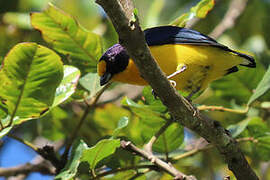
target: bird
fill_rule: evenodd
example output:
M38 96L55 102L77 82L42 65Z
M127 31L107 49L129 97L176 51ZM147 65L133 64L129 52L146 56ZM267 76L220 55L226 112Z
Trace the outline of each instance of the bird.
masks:
M233 50L226 46L219 43L212 38L197 31L191 29L174 26L159 26L144 30L145 39L152 55L160 67L172 84L176 89L189 94L188 97L189 98L198 92L206 89L211 82L224 76L239 71L238 66L244 66L255 69L256 65L254 58L250 55L237 51ZM121 44L117 43L108 49L100 58L97 67L98 74L100 77L100 86L104 85L111 81L146 86L148 84L140 74L138 69L125 48Z

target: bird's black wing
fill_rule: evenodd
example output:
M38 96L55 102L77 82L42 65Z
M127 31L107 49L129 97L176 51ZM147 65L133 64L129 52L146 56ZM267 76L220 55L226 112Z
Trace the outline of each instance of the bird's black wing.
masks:
M157 27L146 29L144 32L146 41L149 46L159 45L170 44L182 44L203 45L208 45L217 47L226 50L231 51L228 47L221 44L220 44L212 38L202 34L201 33L194 30L172 26L159 26L161 27Z

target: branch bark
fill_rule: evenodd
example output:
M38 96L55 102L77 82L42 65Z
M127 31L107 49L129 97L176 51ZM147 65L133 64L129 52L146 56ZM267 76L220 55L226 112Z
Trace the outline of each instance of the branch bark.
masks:
M126 150L136 154L148 160L149 160L156 165L162 170L166 171L167 172L173 176L175 180L195 180L197 179L193 176L188 176L179 171L175 168L169 163L167 163L156 157L150 152L140 149L130 142L124 141L122 139L121 143L121 147Z
M170 84L166 77L152 57L145 41L143 32L139 25L138 19L134 20L134 6L130 0L96 0L97 3L102 6L105 11L110 18L119 36L119 41L126 49L138 68L142 76L149 84L173 116L178 120L180 124L187 127L206 139L207 141L212 143L219 151L224 156L229 168L234 174L238 180L257 180L258 178L254 171L252 170L244 156L240 150L236 142L224 128L216 121L214 121L196 111L194 112L194 108L180 95L176 91Z

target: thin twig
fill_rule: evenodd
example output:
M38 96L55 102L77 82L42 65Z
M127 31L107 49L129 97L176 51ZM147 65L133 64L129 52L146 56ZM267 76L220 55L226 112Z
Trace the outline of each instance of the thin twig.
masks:
M195 180L196 178L192 176L188 176L179 171L175 168L169 163L167 163L156 157L155 158L153 162L153 154L150 153L144 150L140 149L130 142L129 142L122 140L121 143L121 147L125 150L129 151L133 153L135 153L140 156L150 161L161 169L165 171L174 177L174 179L183 180L183 179L188 180Z
M228 10L225 15L223 19L222 20L209 35L210 37L217 38L223 34L226 30L231 28L234 26L237 19L243 12L245 9L248 0L231 0Z
M146 169L157 169L155 170L160 169L157 166L153 165L140 165L136 166L132 166L120 168L110 170L99 174L94 177L93 180L98 179L105 176L112 174L115 174L116 173L125 171L130 170Z
M43 163L37 164L33 164L28 163L14 167L4 168L0 168L0 176L5 177L15 176L19 174L29 174L31 172L40 172L38 173L53 175L54 173L50 168Z
M233 109L227 108L220 106L210 106L203 105L196 107L199 109L197 110L203 111L207 110L214 111L231 112L234 113L243 114L247 113L249 109L248 105L245 109Z
M36 156L33 161L30 162L32 163L28 163L13 167L5 168L0 168L0 176L10 177L11 176L18 176L15 178L16 177L12 177L12 179L21 180L26 178L28 174L29 174L32 172L39 172L43 174L55 175L55 170L54 166L52 166L50 162L42 158L40 157L42 156ZM64 143L63 141L59 141L53 145L55 149L55 151L57 151L62 147Z
M202 151L204 151L214 147L212 144L205 144L205 145L199 148L196 147L184 153L177 156L172 157L172 160L177 160L192 156ZM243 138L239 138L235 140L240 143L245 142L251 142L256 143L259 141L253 137L245 137Z

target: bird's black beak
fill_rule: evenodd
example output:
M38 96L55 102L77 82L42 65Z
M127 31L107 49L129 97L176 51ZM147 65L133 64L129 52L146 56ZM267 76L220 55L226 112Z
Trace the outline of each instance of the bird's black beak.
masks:
M109 82L111 80L112 76L112 74L108 72L105 72L100 78L100 85L102 86Z

